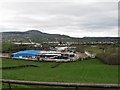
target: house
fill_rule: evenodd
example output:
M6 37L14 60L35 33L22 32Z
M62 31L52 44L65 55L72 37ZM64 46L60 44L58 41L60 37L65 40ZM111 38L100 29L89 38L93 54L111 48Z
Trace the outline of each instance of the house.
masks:
M0 57L9 57L10 56L9 53L0 53Z
M59 51L66 50L73 50L77 47L69 47L65 46L67 47L55 47L55 49Z
M96 55L91 52L85 51L85 53L88 57L95 58Z
M9 57L10 55L10 54L5 52L1 50L0 51L0 57Z

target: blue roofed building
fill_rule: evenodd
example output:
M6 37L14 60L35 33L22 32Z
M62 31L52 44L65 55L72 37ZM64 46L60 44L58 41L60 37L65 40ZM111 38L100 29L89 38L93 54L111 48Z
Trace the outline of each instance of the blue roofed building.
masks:
M20 51L12 54L12 57L15 58L27 59L31 59L29 58L34 59L35 59L35 56L41 51L39 50L26 50L24 51Z

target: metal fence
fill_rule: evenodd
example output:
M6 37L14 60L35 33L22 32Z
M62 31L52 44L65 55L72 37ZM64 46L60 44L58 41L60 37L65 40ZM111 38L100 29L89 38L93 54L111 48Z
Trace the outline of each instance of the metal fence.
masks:
M32 81L28 81L14 80L2 80L4 79L0 80L0 82L4 83L8 83L9 85L9 90L11 90L11 84L18 84L29 85L33 85L46 86L55 86L68 87L75 87L76 90L78 90L78 87L85 88L116 88L116 89L120 88L120 84L92 84L78 83L71 83L57 82L42 82Z

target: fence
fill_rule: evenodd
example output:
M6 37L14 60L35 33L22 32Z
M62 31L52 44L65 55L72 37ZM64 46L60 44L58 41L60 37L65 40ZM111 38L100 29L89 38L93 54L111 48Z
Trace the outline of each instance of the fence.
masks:
M17 84L30 85L35 85L48 86L56 86L69 87L75 87L76 89L77 90L78 90L78 87L91 88L117 88L115 89L120 88L120 84L92 84L78 83L70 83L56 82L42 82L32 81L28 81L14 80L0 80L0 82L4 83L8 83L9 85L9 90L11 90L11 84Z

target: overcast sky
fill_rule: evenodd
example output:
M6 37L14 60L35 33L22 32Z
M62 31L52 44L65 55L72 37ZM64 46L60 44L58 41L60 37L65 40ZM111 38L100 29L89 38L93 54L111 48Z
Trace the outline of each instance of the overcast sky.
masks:
M22 31L33 30L33 29L42 31L42 32L54 34L61 34L68 35L74 37L83 37L87 36L96 37L102 36L100 37L109 36L118 36L118 4L117 0L98 0L82 0L84 1L78 0L52 0L48 2L48 0L41 1L41 0L15 0L1 0L0 3L0 31Z

